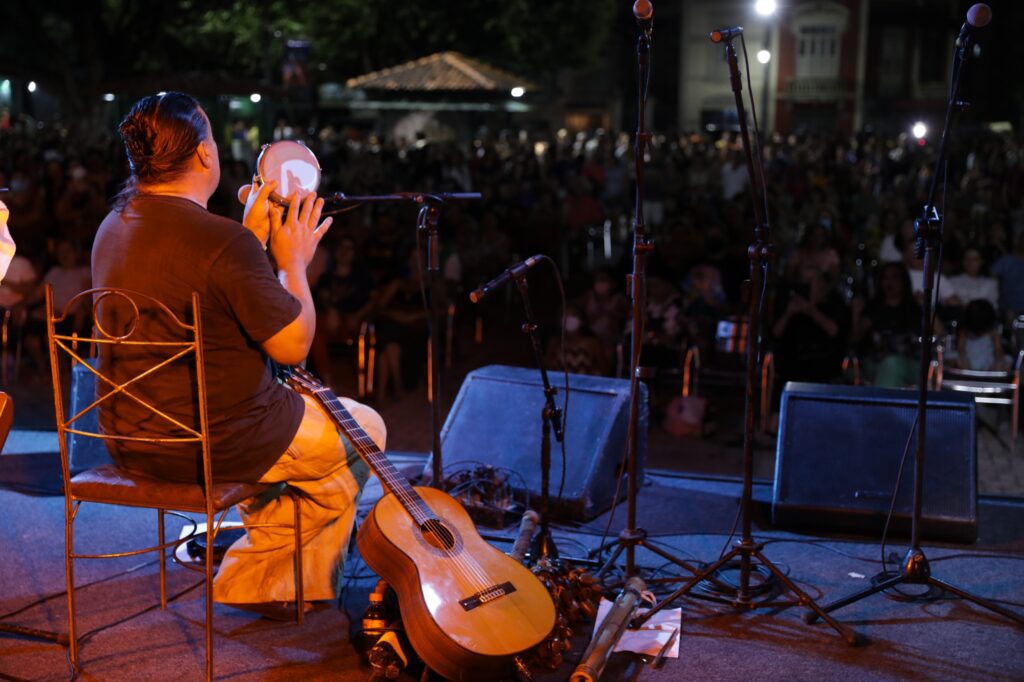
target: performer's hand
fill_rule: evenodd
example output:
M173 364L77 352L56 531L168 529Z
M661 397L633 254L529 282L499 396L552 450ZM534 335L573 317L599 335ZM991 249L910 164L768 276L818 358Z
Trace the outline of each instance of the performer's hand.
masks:
M324 204L324 200L311 193L302 196L297 192L293 192L288 198L287 217L282 222L279 218L271 220L270 252L280 267L300 267L304 270L312 260L316 247L332 223L334 218L329 217L320 223L320 219Z
M245 205L242 224L256 236L265 248L271 232L271 213L276 209L280 215L281 209L269 201L270 194L277 186L277 181L270 181L261 185L255 179L251 185L244 185L238 189L238 200Z

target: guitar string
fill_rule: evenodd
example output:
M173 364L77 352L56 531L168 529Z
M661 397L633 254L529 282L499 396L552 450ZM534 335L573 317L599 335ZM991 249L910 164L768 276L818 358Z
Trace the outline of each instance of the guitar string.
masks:
M377 453L379 449L358 423L344 407L330 389L324 387L311 390L340 422L354 445L362 445L362 454L374 464L375 471L388 486L389 490L402 502L405 509L420 526L443 527L433 510L415 492L404 478L396 476L389 461L380 462ZM440 549L452 562L463 577L480 591L488 588L490 583L484 570L471 556L457 552L454 543L452 549ZM422 506L431 512L430 516L424 515Z
M403 478L396 478L391 464L386 460L379 462L377 446L328 388L324 387L311 390L341 423L348 437L363 447L363 456L375 463L374 469L388 485L389 489L400 501L404 501L406 510L418 524L435 529L442 526L439 519L426 516L423 512L422 506L433 512L429 506L417 495ZM484 571L472 557L456 552L454 547L450 550L439 548L453 563L460 574L481 592L489 586L489 581Z

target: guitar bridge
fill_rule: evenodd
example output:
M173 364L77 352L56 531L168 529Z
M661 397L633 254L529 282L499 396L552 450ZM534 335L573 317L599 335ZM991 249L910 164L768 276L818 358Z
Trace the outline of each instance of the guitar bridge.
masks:
M460 605L468 612L478 607L501 598L516 591L515 586L509 581L504 583L492 586L459 601Z

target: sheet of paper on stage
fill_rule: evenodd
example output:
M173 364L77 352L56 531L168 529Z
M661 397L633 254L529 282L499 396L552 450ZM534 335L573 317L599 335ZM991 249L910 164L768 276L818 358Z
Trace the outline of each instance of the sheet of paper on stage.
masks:
M626 629L613 651L627 651L649 656L657 656L677 628L681 628L681 608L660 610L638 630ZM613 605L611 601L602 598L596 618L594 629L595 634ZM665 654L667 658L679 658L680 635ZM637 610L637 615L641 615L648 610L643 608Z

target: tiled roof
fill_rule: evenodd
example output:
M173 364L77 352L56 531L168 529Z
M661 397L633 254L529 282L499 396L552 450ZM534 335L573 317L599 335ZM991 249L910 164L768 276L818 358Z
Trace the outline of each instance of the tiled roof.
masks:
M396 66L349 79L346 83L347 88L395 91L507 91L514 87L521 87L528 91L536 88L533 84L511 73L455 52L450 51L438 53Z

